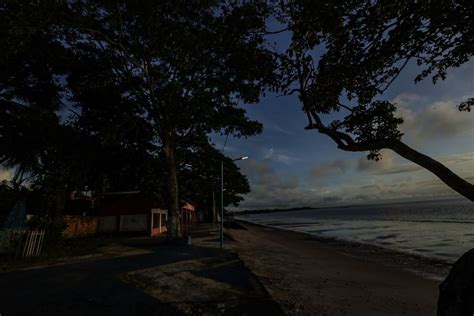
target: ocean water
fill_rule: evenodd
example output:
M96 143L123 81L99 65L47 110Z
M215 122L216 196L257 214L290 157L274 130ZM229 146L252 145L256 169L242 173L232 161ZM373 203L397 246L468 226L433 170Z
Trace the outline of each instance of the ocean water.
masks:
M241 215L236 217L252 222L283 229L298 231L325 237L329 237L374 245L394 250L442 260L449 262L453 262L468 250L474 248L474 203L466 200L444 200L440 201L412 202L393 204L388 204L340 207L269 213Z

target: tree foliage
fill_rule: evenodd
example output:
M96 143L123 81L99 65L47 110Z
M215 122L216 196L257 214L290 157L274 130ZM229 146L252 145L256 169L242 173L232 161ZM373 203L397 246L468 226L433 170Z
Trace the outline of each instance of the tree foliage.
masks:
M330 137L341 149L349 151L369 151L368 159L380 159L380 149L388 148L431 171L450 187L474 201L474 190L473 186L433 159L414 150L401 142L402 135L398 127L404 120L396 115L396 105L382 99L385 92L410 62L416 63L420 68L419 74L414 78L415 82L431 76L433 83L446 78L448 70L459 66L468 61L474 53L474 25L472 21L474 7L471 1L368 1L353 0L340 2L318 1L287 2L280 5L279 17L292 33L291 45L282 59L282 70L286 79L284 91L289 94L297 93L308 118L308 129L314 129ZM321 115L341 111L346 113L343 119L324 123ZM469 111L472 104L472 98L460 104L459 109Z
M103 62L104 68L99 75L121 90L118 103L135 104L135 112L150 124L153 137L164 153L165 168L168 179L170 222L167 229L172 236L179 236L179 200L176 149L196 137L212 132L223 132L241 136L254 135L261 130L260 124L249 120L242 109L235 106L240 102L256 102L273 77L273 55L264 45L262 31L265 27L266 5L239 4L208 1L172 3L168 2L145 1L139 4L133 1L123 1L116 3L105 1L77 1L72 4L70 10L77 19L72 30L70 45L77 56L93 56Z
M192 174L201 185L183 186L183 190L199 190L206 182L199 176L212 170L195 158L207 155L223 158L209 145L208 133L215 132L247 137L261 132L261 124L247 118L245 111L238 104L256 102L268 86L274 83L274 55L265 45L263 34L268 7L264 4L239 4L232 2L208 1L191 2L123 1L118 2L81 0L65 2L41 2L23 3L7 1L0 4L0 71L0 164L16 168L18 178L25 176L43 191L56 195L58 210L67 190L87 187L94 191L146 188L161 196L165 187L170 215L169 232L174 236L179 235L179 201L178 176L181 162L190 163L206 170ZM236 187L230 187L228 198L232 204L240 200L233 194L248 192L248 184L233 164L229 164Z

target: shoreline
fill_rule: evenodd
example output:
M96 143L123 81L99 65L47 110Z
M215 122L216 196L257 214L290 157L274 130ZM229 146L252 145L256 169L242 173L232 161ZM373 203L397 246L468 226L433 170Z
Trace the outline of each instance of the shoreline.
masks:
M272 296L282 307L288 315L436 315L438 288L442 274L447 273L449 269L446 263L405 254L370 245L349 242L271 227L238 220L238 225L227 228L227 233L235 240L228 242L248 267L258 278Z
M236 221L255 226L300 234L306 235L308 239L328 244L334 247L342 249L352 248L356 248L362 252L365 252L369 255L376 253L380 255L385 254L396 261L391 260L383 263L392 266L396 268L400 268L425 278L437 281L441 281L445 279L448 274L453 262L446 261L439 259L406 252L399 251L372 244L348 240L340 238L324 236L309 233L285 228L277 226L265 225L266 224L256 223L238 218ZM421 266L414 267L414 263Z

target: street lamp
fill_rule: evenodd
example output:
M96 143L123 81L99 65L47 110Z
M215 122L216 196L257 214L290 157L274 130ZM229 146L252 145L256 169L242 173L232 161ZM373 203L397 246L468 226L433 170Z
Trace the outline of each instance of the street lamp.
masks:
M223 234L224 224L224 208L223 197L224 187L224 183L223 176L224 178L224 174L223 170L224 170L223 164L224 166L223 159L221 161L221 216L220 239L220 246L222 250L223 248L223 244L224 238ZM233 161L244 160L248 159L248 156L244 156L231 160Z

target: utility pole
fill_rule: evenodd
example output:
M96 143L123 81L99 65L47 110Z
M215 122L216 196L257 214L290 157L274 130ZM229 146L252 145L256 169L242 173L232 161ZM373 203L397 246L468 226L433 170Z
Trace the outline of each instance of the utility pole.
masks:
M222 250L223 248L223 244L224 238L223 234L224 224L224 206L223 199L224 193L223 195L224 189L224 182L223 178L224 174L224 162L222 158L221 163L221 221L220 230L221 236L220 245ZM242 156L242 157L234 159L231 161L235 161L248 159L248 156Z
M224 238L223 234L224 224L224 205L223 200L224 184L223 175L224 177L223 166L223 158L221 161L221 214L220 233L220 246L222 250L223 248L223 244Z
M213 226L215 229L216 223L216 216L215 199L215 193L213 190L212 195L212 212Z

